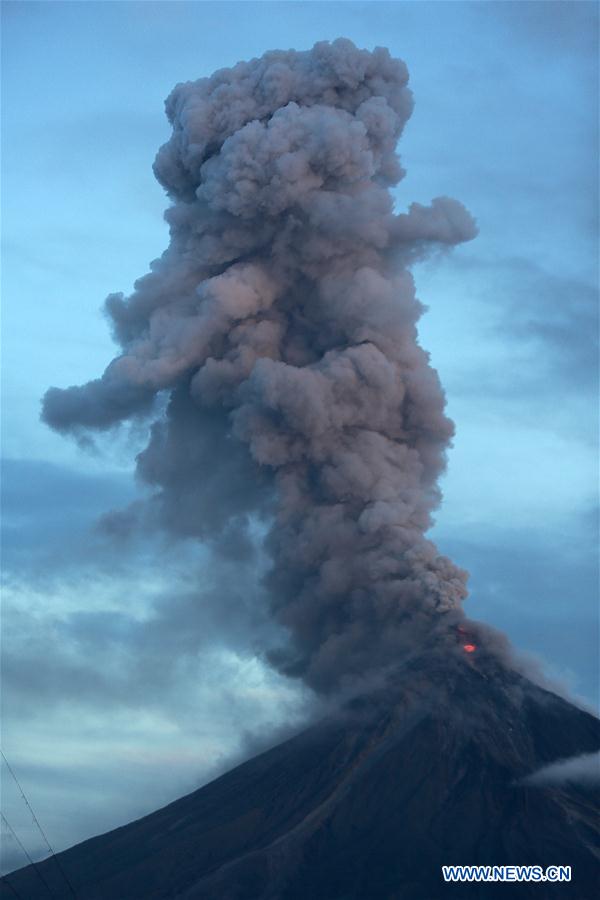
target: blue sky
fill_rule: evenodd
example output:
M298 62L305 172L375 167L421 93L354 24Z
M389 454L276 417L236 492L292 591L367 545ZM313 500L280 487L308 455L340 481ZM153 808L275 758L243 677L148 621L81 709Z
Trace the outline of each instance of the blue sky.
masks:
M197 578L231 584L231 610L238 610L240 571L215 572L199 547L132 541L115 549L95 522L133 498L132 461L144 435L129 433L86 452L39 423L39 399L49 385L79 384L97 376L114 352L100 308L108 292L127 291L166 245L165 195L151 173L154 154L169 132L162 103L176 82L199 77L276 47L306 49L318 40L347 36L360 46L384 45L407 62L417 106L399 148L407 175L396 192L397 209L444 194L460 199L479 220L478 239L416 269L419 297L429 308L419 333L441 375L457 430L434 537L442 549L471 572L468 613L505 629L518 648L538 656L548 673L590 703L596 701L598 656L597 335L597 157L598 137L597 4L543 2L69 3L3 3L3 330L4 723L3 746L58 848L124 822L194 787L289 720L299 721L306 698L258 663L243 631L226 646L220 622L193 611L189 599ZM6 784L7 814L34 852L39 849L28 819ZM8 867L22 863L15 848L4 840Z

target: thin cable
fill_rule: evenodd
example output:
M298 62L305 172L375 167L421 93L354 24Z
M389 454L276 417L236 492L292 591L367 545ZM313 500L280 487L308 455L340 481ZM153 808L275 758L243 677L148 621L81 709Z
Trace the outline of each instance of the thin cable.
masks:
M22 797L30 812L36 825L46 844L58 868L70 890L73 897L77 900L77 894L72 884L63 868L38 820L32 807L27 798L23 789L7 759L3 751L0 750L1 755L20 792Z
M6 875L0 878L0 882L3 882L12 892L17 899L18 900L23 900L22 896L18 892L11 883Z
M20 840L12 827L2 812L0 812L0 817L5 824L30 863L33 867L44 885L48 891L51 897L55 898L55 895L42 874L41 871L28 852Z

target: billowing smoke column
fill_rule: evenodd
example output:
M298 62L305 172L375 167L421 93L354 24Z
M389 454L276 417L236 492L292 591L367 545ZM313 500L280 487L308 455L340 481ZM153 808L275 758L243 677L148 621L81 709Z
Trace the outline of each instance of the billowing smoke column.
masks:
M467 576L424 538L441 495L437 486L452 431L438 377L417 341L416 323L422 311L407 266L435 246L455 244L475 237L475 223L461 204L445 197L395 216L389 189L404 175L394 148L413 107L406 66L381 47L367 53L346 40L318 43L310 52L276 52L176 87L165 104L174 133L155 158L155 174L173 201L165 214L171 230L170 247L137 284L131 297L111 295L106 304L121 351L98 381L45 394L43 417L54 429L66 432L109 428L122 421L151 413L157 394L170 395L166 415L156 414L149 445L138 459L139 474L157 488L163 521L178 532L196 535L230 553L243 552L253 520L270 522L266 545L272 564L266 581L272 615L289 633L289 644L270 658L284 672L302 677L317 690L332 690L343 678L387 665L435 626L439 613L460 608Z

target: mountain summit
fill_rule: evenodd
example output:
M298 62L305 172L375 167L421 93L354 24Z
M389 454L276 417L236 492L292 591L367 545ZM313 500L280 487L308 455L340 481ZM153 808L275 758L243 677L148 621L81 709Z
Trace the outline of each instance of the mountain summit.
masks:
M596 751L600 748L600 721L490 656L467 653L441 659L433 654L408 661L377 688L346 705L343 711L230 771L204 787L135 822L82 843L59 855L80 900L365 900L426 900L500 897L593 899L598 872L599 830L592 790L572 783L533 785L523 779L550 762ZM440 867L452 865L570 865L571 883L444 884ZM3 883L2 898L17 895L33 900L48 897L40 872L59 898L68 895L54 860L13 872Z

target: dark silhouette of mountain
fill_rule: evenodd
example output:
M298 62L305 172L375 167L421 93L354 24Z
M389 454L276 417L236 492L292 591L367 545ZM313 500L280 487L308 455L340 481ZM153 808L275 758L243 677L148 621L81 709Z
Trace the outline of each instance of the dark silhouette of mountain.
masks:
M551 762L600 749L600 720L537 685L491 656L456 653L441 659L432 654L404 664L382 685L346 705L342 712L228 772L208 785L135 822L86 841L59 855L80 900L196 900L426 900L500 897L592 899L597 893L599 834L597 794L576 784L533 786L521 783L523 777ZM573 871L571 883L443 883L442 864L569 865ZM28 900L49 897L40 877L31 866L8 875L13 890ZM52 859L37 865L58 898L71 896ZM15 897L4 881L2 897Z

